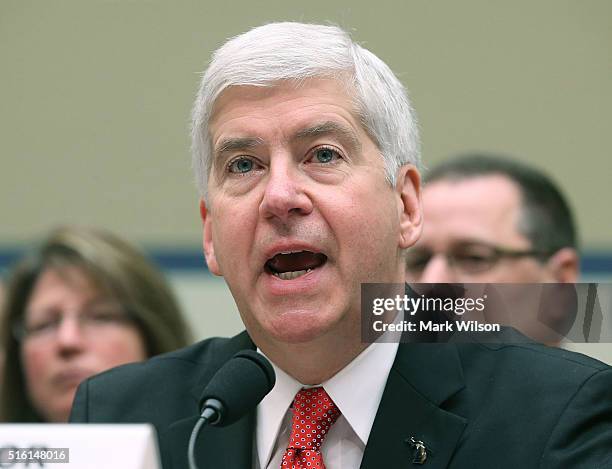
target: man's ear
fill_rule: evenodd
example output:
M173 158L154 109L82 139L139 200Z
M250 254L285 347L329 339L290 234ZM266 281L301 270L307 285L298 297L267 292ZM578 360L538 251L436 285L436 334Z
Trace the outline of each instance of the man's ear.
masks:
M203 248L209 271L215 275L221 276L222 274L216 259L212 235L212 219L206 206L206 202L201 198L199 206L200 210L200 214L203 225Z
M551 256L546 263L546 267L550 274L554 282L565 283L573 283L577 281L580 273L580 263L578 254L576 250L570 247L566 247L561 249Z
M395 190L398 197L398 211L400 222L400 233L399 248L404 249L410 247L418 240L422 232L423 218L421 195L421 182L420 175L415 166L409 164L401 167L398 172Z

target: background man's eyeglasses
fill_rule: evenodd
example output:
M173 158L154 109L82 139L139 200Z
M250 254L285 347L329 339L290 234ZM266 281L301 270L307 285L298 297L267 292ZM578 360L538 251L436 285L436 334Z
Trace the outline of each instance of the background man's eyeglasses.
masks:
M476 274L488 271L494 267L503 259L515 259L525 257L533 257L544 260L550 257L550 253L536 250L519 250L483 243L471 243L463 245L459 245L446 252L441 252L437 253L425 248L415 248L408 251L406 258L407 271L411 274L419 274L423 272L434 256L439 255L444 257L449 267L460 273L467 274Z

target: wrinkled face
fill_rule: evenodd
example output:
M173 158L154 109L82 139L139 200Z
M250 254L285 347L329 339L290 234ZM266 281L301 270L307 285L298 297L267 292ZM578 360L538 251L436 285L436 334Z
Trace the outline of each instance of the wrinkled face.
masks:
M204 248L209 267L213 273L225 276L247 329L260 348L271 342L308 342L334 333L336 338L359 331L360 282L403 282L403 270L399 249L412 244L420 232L420 224L411 218L419 219L418 176L413 167L404 167L400 172L408 176L401 190L392 188L385 179L383 160L376 146L355 118L350 98L336 81L312 78L297 88L287 83L272 87L232 87L225 91L216 102L210 128L214 159L209 180L209 206L201 205L204 222Z
M126 320L126 316L119 305L100 293L76 267L69 267L61 271L47 270L40 275L27 304L24 322L25 336L22 341L21 354L27 391L32 403L42 417L49 422L67 422L76 389L79 383L88 377L118 365L146 358L145 344L138 330Z
M544 282L553 280L545 265L532 256L511 257L501 257L484 270L477 265L479 257L491 255L491 246L514 251L531 251L531 242L519 231L521 211L521 197L518 187L503 175L491 175L456 181L442 180L426 185L423 191L423 205L425 221L421 238L411 250L409 256L422 251L433 254L428 263L423 262L418 269L408 267L407 280L413 282L461 283L466 282L485 283L528 282ZM475 272L464 271L459 263L455 266L449 264L447 253L454 253L465 258L469 267L470 257L474 258Z

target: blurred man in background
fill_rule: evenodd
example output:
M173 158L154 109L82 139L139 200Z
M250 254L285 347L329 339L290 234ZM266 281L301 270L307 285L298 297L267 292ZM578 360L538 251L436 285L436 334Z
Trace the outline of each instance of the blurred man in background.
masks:
M475 154L454 158L431 169L424 179L423 202L426 221L421 238L409 252L407 259L407 277L410 282L440 282L455 283L472 282L493 283L516 282L575 282L579 274L579 261L576 231L571 211L561 191L546 174L526 164L500 156Z
M554 287L541 287L537 285L552 282L567 283L576 282L579 275L579 260L576 229L569 205L557 185L542 171L514 159L492 154L467 154L449 160L431 169L424 179L423 201L425 220L422 237L407 254L407 281L429 283L510 283L533 284L514 287L498 287L497 292L508 308L489 306L487 321L500 322L516 327L532 338L553 345L558 345L573 323L576 312L571 301L551 301L554 297L566 300L568 291Z

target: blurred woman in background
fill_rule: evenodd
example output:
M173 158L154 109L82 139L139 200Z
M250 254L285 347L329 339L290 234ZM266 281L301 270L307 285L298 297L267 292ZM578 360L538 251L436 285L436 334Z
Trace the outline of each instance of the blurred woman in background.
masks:
M5 349L5 360L0 397L0 422L67 422L77 385L86 378L118 365L140 360L185 346L189 343L189 334L176 300L163 276L144 256L132 246L105 231L79 227L65 227L54 232L45 240L37 251L17 264L7 280L0 332Z

